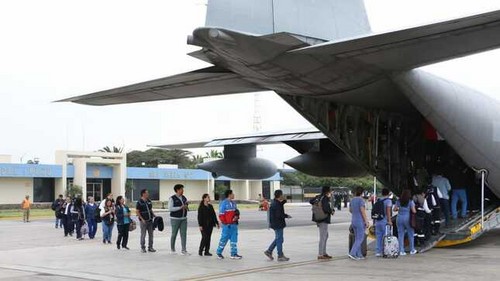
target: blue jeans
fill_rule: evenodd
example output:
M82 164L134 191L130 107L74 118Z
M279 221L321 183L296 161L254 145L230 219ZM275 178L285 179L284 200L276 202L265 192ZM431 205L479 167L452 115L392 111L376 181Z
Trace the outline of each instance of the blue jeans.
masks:
M222 253L227 243L229 239L230 241L231 253L231 256L234 256L238 254L237 247L238 229L238 225L236 224L228 224L230 225L223 224L222 227L222 232L219 244L217 251L217 254L222 254Z
M63 220L61 218L57 218L56 216L55 221L55 228L59 228L57 227L63 228Z
M88 234L90 239L93 239L95 236L97 229L97 223L95 219L87 219L87 224L89 228L89 232Z
M375 224L376 234L376 242L377 240L376 247L376 254L382 254L383 252L383 237L385 236L386 230L387 220L385 219L381 219L383 220L377 220Z
M454 189L452 192L452 198L451 209L452 217L453 219L457 219L457 204L459 200L461 203L461 217L465 218L467 213L467 200L466 189Z
M405 216L398 215L397 220L398 235L399 245L399 249L400 253L405 251L404 242L404 238L405 232L407 233L410 246L410 251L414 251L415 250L414 243L414 229L411 227L410 222L410 218L409 214L407 215L403 215Z
M440 200L440 204L442 213L444 216L445 220L445 224L447 225L449 224L450 216L450 204L448 199L438 199Z
M365 238L365 227L364 223L360 221L361 222L353 222L352 225L354 232L355 238L354 243L349 254L352 256L361 258L362 256L363 258L362 249L362 244Z
M111 241L112 236L112 232L114 225L115 224L111 224L109 225L103 222L102 224L103 230L103 241Z
M283 235L283 233L284 229L282 228L280 229L274 229L275 234L275 238L273 242L270 245L268 249L268 251L272 253L274 250L274 248L277 248L278 257L282 257L283 256L283 252L282 248L284 240Z

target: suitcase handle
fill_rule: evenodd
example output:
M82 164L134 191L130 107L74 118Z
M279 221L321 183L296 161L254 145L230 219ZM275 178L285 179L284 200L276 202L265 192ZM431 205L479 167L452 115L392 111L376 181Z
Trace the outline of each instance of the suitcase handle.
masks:
M387 224L386 227L386 236L393 236L393 227L391 225Z

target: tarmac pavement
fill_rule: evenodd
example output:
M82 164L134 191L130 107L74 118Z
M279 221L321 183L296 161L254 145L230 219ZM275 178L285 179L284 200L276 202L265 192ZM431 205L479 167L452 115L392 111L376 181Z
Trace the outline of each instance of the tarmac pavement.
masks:
M100 225L95 240L78 241L73 237L63 237L62 229L54 229L53 220L43 220L24 223L17 221L0 221L0 280L207 280L283 280L287 279L302 280L360 280L364 279L385 280L442 280L446 279L461 280L496 280L500 273L500 229L495 230L464 246L442 249L434 249L423 254L400 257L394 260L375 258L370 251L367 260L353 261L347 258L347 242L350 214L344 210L336 212L330 230L330 238L328 242L328 253L335 258L330 261L317 261L318 235L317 227L310 221L311 212L309 207L293 206L286 209L293 218L287 221L288 226L285 230L284 253L292 259L288 262L269 261L263 254L275 234L266 227L266 213L253 210L242 210L239 237L239 253L243 256L243 260L218 260L214 257L201 257L196 254L201 237L195 221L196 212L189 213L188 248L192 256L171 255L170 250L170 227L167 220L165 232L155 231L155 247L159 252L142 254L139 250L139 229L130 233L129 250L117 250L115 244L102 245L102 231ZM215 253L221 231L215 230L212 237L211 253ZM225 256L229 258L229 243L225 250ZM176 246L180 252L180 236ZM117 235L115 226L113 242Z

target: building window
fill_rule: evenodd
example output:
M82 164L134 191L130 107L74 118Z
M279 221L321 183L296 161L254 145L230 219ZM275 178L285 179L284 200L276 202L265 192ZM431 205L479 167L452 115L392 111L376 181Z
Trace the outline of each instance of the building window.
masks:
M33 185L33 202L51 202L54 200L55 196L55 182L54 178L34 178Z
M160 181L155 179L135 179L131 180L133 188L133 192L131 200L135 201L139 200L141 196L140 193L142 189L147 189L149 193L149 196L150 200L156 201L160 200Z

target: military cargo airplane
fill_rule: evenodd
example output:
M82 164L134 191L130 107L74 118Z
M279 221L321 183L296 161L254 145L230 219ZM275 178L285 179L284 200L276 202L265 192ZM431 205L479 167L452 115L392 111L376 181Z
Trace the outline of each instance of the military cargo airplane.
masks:
M500 10L412 28L372 35L362 0L253 0L208 0L206 26L195 29L187 42L202 49L189 54L214 66L173 76L62 100L90 105L108 105L273 90L321 132L308 132L294 140L292 135L276 137L303 154L293 161L296 168L310 174L324 176L348 176L370 173L395 193L414 184L417 171L441 165L451 169L462 169L461 165L447 166L449 159L460 159L471 168L487 172L487 185L496 196L500 196L500 112L499 102L479 92L415 68L497 48L500 44ZM243 141L228 140L218 143L225 146L226 161L201 167L216 173L238 178L263 178L276 168L268 163L255 160L255 144L262 142L262 137L258 140L247 138ZM455 239L468 239L473 235L472 230L477 224L467 226L469 236ZM494 208L487 215L497 214L499 209Z

